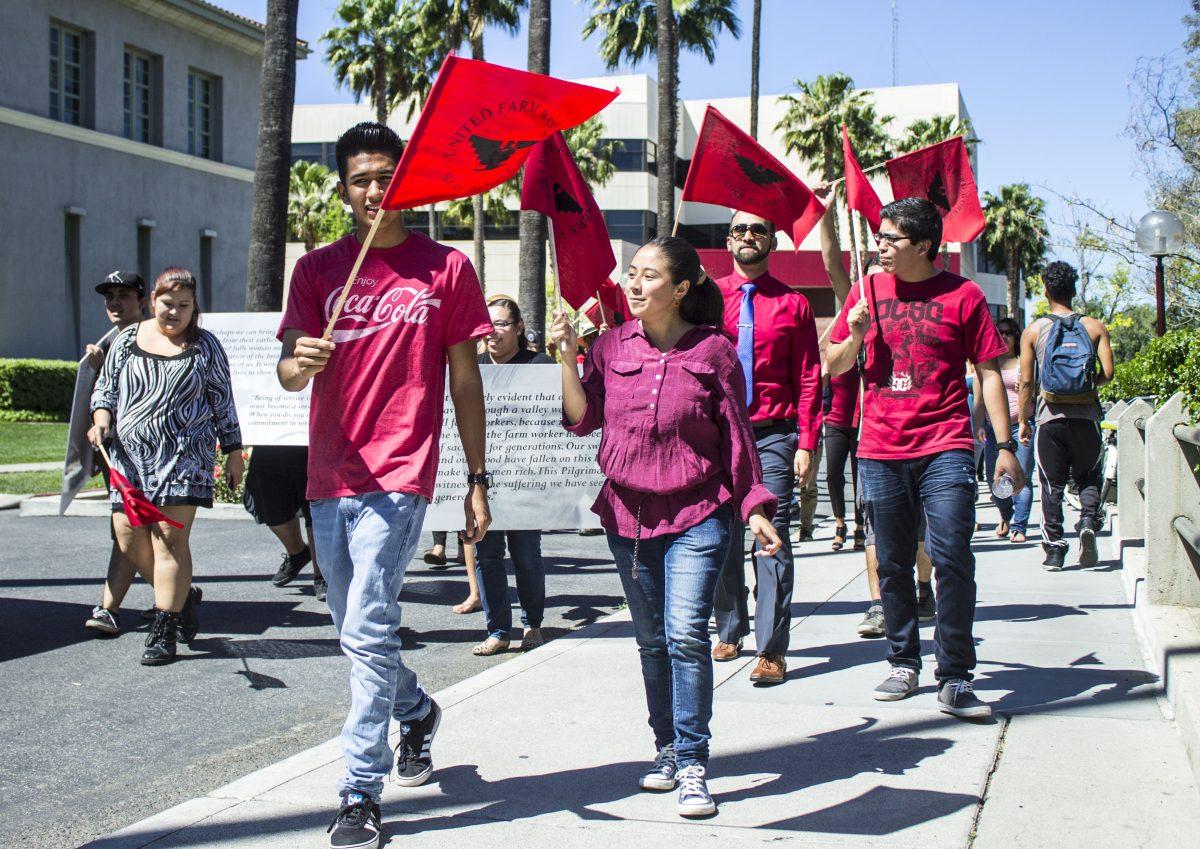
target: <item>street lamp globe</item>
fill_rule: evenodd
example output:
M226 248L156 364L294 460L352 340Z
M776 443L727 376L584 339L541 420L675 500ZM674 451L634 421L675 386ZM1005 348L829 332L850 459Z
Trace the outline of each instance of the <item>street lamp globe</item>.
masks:
M1163 257L1180 252L1183 246L1183 223L1177 215L1168 211L1154 210L1144 215L1139 222L1136 231L1136 240L1139 250L1152 257Z

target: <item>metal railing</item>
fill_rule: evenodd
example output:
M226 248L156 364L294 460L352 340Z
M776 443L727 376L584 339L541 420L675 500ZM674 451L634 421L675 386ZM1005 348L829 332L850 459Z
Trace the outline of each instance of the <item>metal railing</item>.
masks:
M1118 425L1118 497L1119 535L1125 540L1145 540L1147 568L1146 587L1148 601L1157 604L1200 606L1200 482L1195 471L1200 461L1200 431L1186 411L1183 394L1176 394L1157 410L1145 399L1119 404L1110 410L1107 418Z

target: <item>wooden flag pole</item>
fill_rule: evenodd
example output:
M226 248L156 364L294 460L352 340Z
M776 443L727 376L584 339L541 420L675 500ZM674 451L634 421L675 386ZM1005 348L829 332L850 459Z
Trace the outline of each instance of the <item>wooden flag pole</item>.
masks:
M885 162L862 170L864 174L870 173L882 169L886 167L887 163ZM833 187L845 181L845 176L834 180L829 183L829 187Z
M99 443L98 449L105 462L109 469L113 468L112 464L107 451L102 443Z
M325 341L331 339L334 326L339 318L345 300L364 260L366 254L386 213L385 209L379 209L372 225L361 247L357 257L340 294L334 305L329 321L322 337Z
M559 311L565 312L561 291L559 268L553 225L551 224L548 228L549 243L550 247L554 278L555 296Z
M861 439L863 424L865 417L865 369L860 369L858 438ZM858 214L856 210L849 209L853 248L852 253L854 257L858 257ZM857 263L860 272L858 280L859 286L860 301L867 302L868 315L870 306L866 299L864 278L866 269L861 268L861 256Z
M676 237L680 225L684 202L681 201L676 210L671 236Z

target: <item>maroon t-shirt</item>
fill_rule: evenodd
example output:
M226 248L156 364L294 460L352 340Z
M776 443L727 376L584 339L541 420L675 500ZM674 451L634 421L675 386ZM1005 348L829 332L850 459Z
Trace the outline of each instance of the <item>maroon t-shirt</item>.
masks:
M866 337L865 395L862 409L863 423L858 449L859 457L882 460L913 459L956 448L973 448L968 411L964 368L968 360L979 364L1008 352L994 324L981 288L968 279L944 271L920 283L907 283L886 272L869 276L864 282L873 324ZM860 286L854 285L829 339L834 345L849 337L847 314L860 298Z

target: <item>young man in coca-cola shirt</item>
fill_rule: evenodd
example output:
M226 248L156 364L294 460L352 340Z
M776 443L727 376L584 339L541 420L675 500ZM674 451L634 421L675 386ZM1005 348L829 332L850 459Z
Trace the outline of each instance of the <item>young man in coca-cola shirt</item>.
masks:
M973 440L966 403L965 363L974 361L988 415L998 433L1009 433L1008 403L998 363L1007 350L992 321L983 292L974 282L933 266L941 240L941 218L935 205L922 198L905 198L884 206L878 241L883 270L853 288L831 334L826 361L831 375L849 371L866 343L865 386L858 457L868 521L876 533L879 579L892 672L873 692L877 700L898 700L915 692L921 661L914 568L920 510L925 509L927 547L937 578L935 648L941 710L965 718L989 718L992 709L975 695L970 681L976 661L972 632L976 594L974 558L970 548L976 492L973 461ZM995 476L1010 475L1016 492L1025 484L1012 442L1001 444Z
M376 847L380 828L379 797L393 761L387 737L391 719L396 718L404 735L396 751L396 782L408 787L425 783L432 771L430 746L442 714L401 660L399 597L406 568L415 550L436 474L446 364L459 433L470 471L465 506L465 543L479 542L490 524L485 467L485 410L475 342L493 330L476 274L464 254L405 229L400 213L391 213L380 223L329 341L321 338L333 307L369 231L403 149L395 133L381 124L364 123L351 128L337 141L338 193L353 209L358 231L301 258L295 269L279 334L283 347L277 373L284 388L297 392L312 383L309 437L308 497L312 502L315 539L328 585L327 601L351 667L351 708L340 739L348 769L337 785L342 804L331 830L331 848Z

